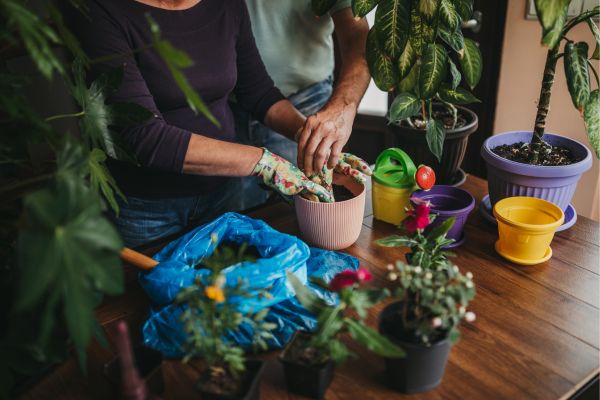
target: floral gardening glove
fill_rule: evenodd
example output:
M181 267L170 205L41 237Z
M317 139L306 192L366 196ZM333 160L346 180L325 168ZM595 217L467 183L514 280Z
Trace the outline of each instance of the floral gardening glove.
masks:
M293 195L301 193L309 193L315 196L320 202L333 202L333 197L331 193L318 184L310 180L294 165L288 161L264 148L264 154L254 168L253 175L262 177L264 183L278 192L284 195Z

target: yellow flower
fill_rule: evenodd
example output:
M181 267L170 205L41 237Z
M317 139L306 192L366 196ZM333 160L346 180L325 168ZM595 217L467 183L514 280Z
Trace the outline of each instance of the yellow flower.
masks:
M213 300L218 303L221 303L225 301L224 291L220 288L215 286L207 286L205 289L205 294L209 299Z

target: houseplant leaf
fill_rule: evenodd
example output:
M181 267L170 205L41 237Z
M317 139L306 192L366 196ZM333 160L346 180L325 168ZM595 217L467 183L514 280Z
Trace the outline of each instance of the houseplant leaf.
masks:
M437 12L439 5L439 0L418 0L418 8L421 15L424 16L429 19L432 20Z
M578 110L582 113L590 94L590 83L588 66L587 61L588 45L584 42L573 43L569 42L565 45L564 54L564 65L567 84L571 97L573 103Z
M462 79L462 76L455 64L449 56L448 59L448 64L450 72L450 76L452 80L451 85L452 89L456 89L459 86Z
M420 68L421 63L417 60L406 77L405 77L398 83L397 88L397 92L401 93L406 92L418 91L418 80Z
M363 324L350 318L345 318L345 322L349 332L352 337L368 349L379 355L390 358L401 358L405 356L405 352L387 338L374 330Z
M543 36L542 43L552 48L557 44L561 37L563 27L567 19L568 8L571 0L536 0L534 1L537 14L543 29Z
M429 118L427 122L426 135L426 140L431 151L440 162L443 150L443 145L445 138L445 130L442 122L433 118Z
M599 114L600 106L600 93L598 88L591 93L585 106L583 114L589 140L596 154L596 156L600 158L600 112Z
M441 99L449 103L455 104L462 105L468 104L476 102L481 102L472 93L461 87L457 87L454 89L447 86L443 85L439 90L439 95Z
M438 30L438 34L441 39L453 50L459 54L461 58L464 56L464 50L465 46L464 37L460 26L453 30L451 30L444 26L440 26Z
M353 16L361 18L365 16L375 8L380 1L381 0L352 0L352 6Z
M425 49L423 53L421 68L419 74L419 85L420 97L423 99L431 98L435 95L444 76L444 71L446 64L446 57L447 57L445 49L440 44L430 43Z
M410 14L410 32L409 39L414 49L418 56L422 54L426 46L433 41L435 35L435 31L431 25L429 24L419 15L417 10L413 8Z
M588 18L587 22L594 36L596 42L595 49L591 57L593 59L600 60L600 30L596 25L592 18Z
M95 148L90 152L88 164L90 177L90 187L95 191L102 194L113 210L118 215L119 211L119 207L115 196L119 196L122 200L126 201L125 197L118 187L114 178L110 173L105 165L106 155L101 149Z
M312 9L316 16L322 16L326 14L333 6L336 2L336 0L312 0L311 3Z
M369 32L367 39L366 57L370 72L377 87L383 91L389 91L393 89L398 79L398 71L391 59L380 51L376 38L376 26L373 26Z
M412 46L409 40L408 41L402 53L398 59L398 67L399 79L402 79L407 76L415 62L417 58L417 55Z
M390 107L389 116L389 121L399 121L413 116L419 114L421 102L417 97L410 93L402 93L397 95Z
M385 247L411 247L417 243L414 239L406 236L392 235L375 241L376 244Z
M305 308L313 313L318 315L324 308L327 308L327 304L323 300L318 297L305 286L295 275L288 271L287 276L289 281L294 289L296 296L298 300Z
M381 0L378 6L375 17L376 34L379 47L383 53L393 59L397 59L403 50L408 39L408 35L410 24L410 20L411 0Z
M481 52L476 43L471 39L466 38L465 43L464 54L460 61L464 77L469 87L472 89L479 83L482 72L482 57Z
M454 0L454 5L462 21L466 21L468 20L472 17L473 13L473 0Z
M452 227L456 221L456 217L452 216L436 227L427 235L429 240L435 240L439 238L448 233L448 232Z
M447 26L450 31L454 31L459 27L460 23L460 17L451 1L452 0L441 0L440 5L440 13L441 19L445 26Z

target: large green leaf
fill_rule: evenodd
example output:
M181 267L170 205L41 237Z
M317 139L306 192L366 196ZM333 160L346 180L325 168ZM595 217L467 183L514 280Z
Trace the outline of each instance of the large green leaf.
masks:
M116 214L118 215L119 211L119 207L115 197L118 196L125 201L127 200L118 187L115 180L110 173L105 165L106 155L103 151L95 147L90 153L89 160L90 183L92 190L102 194Z
M336 0L312 0L311 3L312 9L316 16L322 16L326 14L333 6L336 2Z
M453 50L459 54L461 58L464 56L465 40L460 26L453 30L451 30L444 26L440 26L438 30L438 34L441 39Z
M449 56L448 59L447 58L450 73L451 81L451 89L455 89L459 86L462 79L462 76L455 64Z
M398 70L400 79L404 78L410 71L416 60L417 55L412 46L410 42L407 42L403 52L400 56L398 60Z
M475 41L466 37L465 42L464 54L460 61L464 77L471 90L479 83L482 73L482 57L481 52Z
M435 95L443 79L446 66L446 61L447 57L445 49L441 45L432 43L426 47L422 57L422 62L419 77L419 85L420 97L423 99L431 98Z
M453 0L454 5L462 21L466 21L470 19L472 17L473 13L473 0Z
M381 356L389 358L402 358L405 356L405 352L399 347L384 336L360 322L357 321L350 318L345 318L344 320L350 334L355 340L371 351Z
M398 71L391 58L387 56L380 51L376 37L376 26L373 26L369 32L367 39L366 58L370 73L377 87L383 91L391 91L398 80Z
M443 150L443 145L445 138L445 130L442 122L433 118L429 118L427 122L426 135L426 139L428 146L430 150L439 161L441 161Z
M419 113L421 102L417 97L410 93L402 93L397 95L390 107L389 116L389 120L394 122L402 120L416 115Z
M401 93L406 92L411 92L418 91L418 81L421 62L417 60L411 69L407 76L400 80L397 86L397 92Z
M375 8L380 1L381 0L352 0L352 6L353 16L361 18L365 16Z
M451 0L441 0L440 5L440 16L442 21L444 25L448 27L451 32L458 28L461 22L461 19L456 10Z
M598 88L591 93L585 106L583 114L589 140L598 158L600 158L600 93Z
M564 54L564 64L567 84L571 97L573 103L578 110L582 112L586 104L590 94L590 83L588 66L587 62L588 46L586 42L579 42L577 43L569 42L565 45Z
M375 18L376 34L379 47L383 53L395 60L399 57L405 46L408 38L410 23L411 0L381 0L377 8Z
M590 19L586 20L594 36L596 44L595 49L591 57L593 59L600 60L600 30L594 21L590 17Z
M571 0L536 0L534 1L538 17L543 29L543 37L542 42L552 48L561 40L562 30L567 19L568 8Z
M153 45L161 58L166 64L177 86L183 93L190 108L196 113L200 113L212 123L219 128L220 124L212 114L207 106L198 94L189 83L182 70L193 65L193 62L186 53L173 47L169 41L162 39L160 29L158 25L148 13L146 16L152 33L153 41Z
M453 227L456 221L456 217L452 216L439 225L435 228L431 230L431 231L427 236L429 240L435 240L447 234L449 230Z
M409 39L416 53L420 56L423 52L426 46L434 40L435 36L435 30L431 24L427 22L424 18L420 16L417 10L413 8L410 14L410 35Z
M426 17L427 19L432 20L436 14L439 6L440 0L418 0L418 9L421 15Z
M442 85L439 90L439 95L441 99L449 103L454 104L463 105L472 103L477 102L481 102L472 93L460 87L453 88L448 86Z
M55 304L61 304L69 332L74 342L81 365L85 365L85 351L96 325L93 309L98 291L114 295L123 292L123 280L119 252L123 245L116 230L103 215L99 198L87 187L79 176L65 171L57 176L55 184L48 188L27 195L24 202L23 226L18 237L19 266L21 270L19 294L16 305L18 310L29 310L44 301L46 295L59 292L61 300ZM45 311L56 315L57 308Z
M395 235L390 236L376 240L375 243L380 246L387 247L410 247L417 244L417 241L411 237Z

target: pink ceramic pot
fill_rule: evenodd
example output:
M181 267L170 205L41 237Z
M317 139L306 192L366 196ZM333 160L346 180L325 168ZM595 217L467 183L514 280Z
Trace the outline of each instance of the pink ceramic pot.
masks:
M357 240L361 230L364 215L366 192L365 187L346 176L334 174L333 183L338 185L342 185L354 194L354 198L345 201L330 203L319 203L307 200L299 196L295 196L295 208L301 237L305 242L318 247L331 250L337 250L347 248Z

